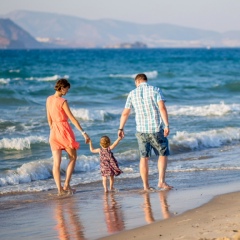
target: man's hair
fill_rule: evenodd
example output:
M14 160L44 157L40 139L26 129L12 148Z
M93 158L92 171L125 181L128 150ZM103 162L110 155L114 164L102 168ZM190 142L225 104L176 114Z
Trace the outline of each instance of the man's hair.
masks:
M104 148L108 148L110 145L110 138L107 136L102 136L100 140L100 145Z
M70 84L67 79L61 78L63 79L60 79L56 82L54 90L55 88L56 91L60 91L62 87L63 88L67 88L66 87L70 88Z
M137 74L135 78L135 81L139 79L146 81L148 80L146 75L143 73L139 73L141 74Z

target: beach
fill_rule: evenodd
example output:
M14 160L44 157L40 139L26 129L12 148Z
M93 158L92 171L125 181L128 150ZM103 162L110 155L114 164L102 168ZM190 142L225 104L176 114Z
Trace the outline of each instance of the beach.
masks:
M172 239L197 240L240 240L240 225L239 221L240 217L240 192L230 193L231 194L221 195L216 197L208 203L198 208L186 212L180 215L142 227L127 231L101 239L109 240L114 239L114 240L127 239L137 239L141 240L148 239L164 239L168 240Z
M225 239L230 239L240 231L239 217L240 213L240 193L236 192L238 189L238 183L233 184L219 185L209 187L192 189L176 189L168 191L157 191L149 193L144 193L141 189L131 188L127 181L121 181L117 180L116 184L119 188L119 192L105 194L103 190L100 182L93 186L85 185L81 185L77 186L77 193L70 196L58 197L55 190L37 193L27 193L7 195L1 195L0 215L1 221L0 225L1 239L91 239L194 239L211 239L229 237ZM141 179L137 178L132 183L133 186Z
M239 123L240 109L239 59L240 49L202 49L66 49L32 50L0 50L0 57L3 61L0 72L0 231L0 239L95 239L110 237L114 238L129 233L139 228L143 229L169 223L172 228L176 229L176 234L182 234L182 228L205 232L202 236L195 235L198 239L206 237L208 232L197 226L198 222L189 222L184 218L182 224L186 224L178 230L176 221L220 195L239 191L240 173L240 127ZM161 191L157 189L158 179L157 158L153 153L149 161L149 185L157 190L147 194L142 192L142 183L139 171L139 157L134 110L124 128L125 136L113 152L123 173L116 178L115 186L119 191L104 195L99 165L99 155L91 153L80 132L73 125L73 130L80 147L70 185L77 189L76 195L57 198L57 192L52 173L53 160L49 142L49 127L46 116L46 98L53 94L56 81L60 78L67 78L72 85L66 97L72 112L92 140L94 147L98 147L101 136L108 135L113 143L117 137L119 122L129 92L135 88L134 79L139 72L147 75L149 84L160 88L166 100L170 126L169 144L170 150L166 175L166 182L175 188L170 191ZM63 152L61 167L61 176L64 181L68 160L67 154ZM221 233L215 237L232 236L235 232ZM168 226L161 233L167 239ZM224 205L227 211L234 203ZM142 233L136 236L146 236Z

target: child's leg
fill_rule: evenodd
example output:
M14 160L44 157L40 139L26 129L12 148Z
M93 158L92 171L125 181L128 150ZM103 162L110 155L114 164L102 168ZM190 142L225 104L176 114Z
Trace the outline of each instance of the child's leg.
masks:
M113 191L114 189L114 175L112 176L110 176L110 191Z
M107 177L106 176L102 176L102 181L105 193L106 192L108 192L107 183Z

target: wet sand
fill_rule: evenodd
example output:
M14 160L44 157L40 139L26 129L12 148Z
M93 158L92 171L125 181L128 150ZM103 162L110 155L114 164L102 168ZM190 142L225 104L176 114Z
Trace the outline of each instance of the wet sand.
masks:
M198 208L185 212L185 213L166 220L156 222L150 225L123 232L119 234L110 236L102 239L116 240L129 239L139 240L142 239L162 239L167 240L174 239L195 240L193 239L202 240L240 240L240 192L235 193L232 193L218 196L208 203Z
M140 179L136 179L128 185L124 180L116 181L116 187L118 185L120 192L104 194L101 183L81 185L77 186L77 193L71 196L57 197L55 190L51 191L36 193L28 193L5 195L0 195L0 230L1 234L0 239L8 240L23 239L97 239L103 238L108 239L210 239L222 237L231 237L240 231L240 193L232 193L228 195L222 195L209 203L212 198L220 194L234 192L238 190L238 183L225 185L215 185L194 189L176 189L169 191L159 191L148 193L144 193L138 188L132 188L129 186L137 186ZM199 207L206 203L204 207Z

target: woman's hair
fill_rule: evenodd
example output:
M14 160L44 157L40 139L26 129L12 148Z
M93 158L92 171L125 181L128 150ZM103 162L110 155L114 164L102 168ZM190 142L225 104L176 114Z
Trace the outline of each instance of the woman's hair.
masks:
M108 148L110 145L110 138L107 136L102 136L100 140L100 145L104 148Z
M54 90L55 88L56 91L60 91L62 87L63 88L67 88L66 87L70 88L70 84L67 79L61 78L63 79L60 79L56 82Z

